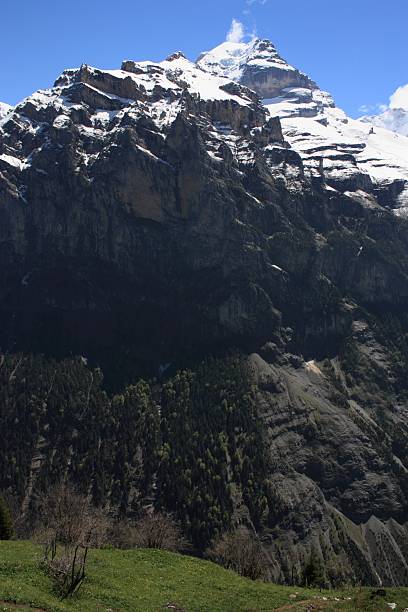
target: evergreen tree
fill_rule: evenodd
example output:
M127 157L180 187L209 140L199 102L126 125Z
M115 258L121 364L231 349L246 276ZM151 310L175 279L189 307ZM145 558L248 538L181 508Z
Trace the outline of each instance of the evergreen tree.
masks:
M3 498L0 495L0 540L8 540L12 537L14 532L13 527L10 511Z
M318 587L322 588L326 586L327 579L326 581L325 571L323 563L321 559L316 552L317 551L312 550L310 557L304 569L303 574L303 582L304 586L309 587Z

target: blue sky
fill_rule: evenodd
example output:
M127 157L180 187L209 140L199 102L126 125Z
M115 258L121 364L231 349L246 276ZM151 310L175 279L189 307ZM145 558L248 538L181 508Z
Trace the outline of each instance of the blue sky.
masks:
M119 67L122 59L159 60L176 50L182 50L190 59L224 41L233 17L242 22L249 33L255 31L259 37L272 39L285 59L306 72L323 88L331 92L340 106L353 116L358 116L360 107L387 103L389 97L397 87L408 83L408 0L258 0L131 0L70 0L66 2L55 0L3 0L0 10L0 100L14 104L37 89L50 86L64 68L78 66L83 62L100 67L110 68Z

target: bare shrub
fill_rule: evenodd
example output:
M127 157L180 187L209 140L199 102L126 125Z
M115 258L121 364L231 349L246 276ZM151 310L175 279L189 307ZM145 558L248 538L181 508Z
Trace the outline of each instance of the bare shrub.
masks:
M49 559L46 563L46 568L48 573L54 580L62 596L65 597L72 595L79 589L85 577L85 570L88 548L80 545L65 547L52 559Z
M79 493L71 483L59 483L43 500L39 509L40 524L43 530L47 531L59 544L68 545L80 544L89 547L99 547L105 542L109 521L104 511L92 505L88 497Z
M135 543L137 547L162 549L173 551L180 551L186 548L187 543L177 522L169 515L159 512L147 514L136 522L134 531Z
M108 540L109 544L116 548L123 549L127 549L136 547L135 527L134 523L127 519L122 519L114 521L110 527L108 535Z
M225 534L207 550L206 556L213 561L244 576L254 580L267 577L268 571L267 559L260 542L246 530L241 530Z
M60 483L43 500L40 510L40 523L34 538L43 545L43 565L46 570L54 579L63 597L71 595L79 589L85 577L86 562L89 548L100 547L106 540L109 523L107 516L102 510L94 507L87 496L81 495L71 484Z
M116 546L120 548L153 548L174 551L180 551L188 549L188 544L177 522L170 516L166 514L158 512L145 514L142 518L134 522L122 521L113 526L110 536L110 541Z

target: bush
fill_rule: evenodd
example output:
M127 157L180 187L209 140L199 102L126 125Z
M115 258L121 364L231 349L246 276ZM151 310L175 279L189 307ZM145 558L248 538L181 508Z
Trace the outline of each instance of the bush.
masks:
M187 547L187 543L177 522L169 515L159 512L147 514L135 523L133 531L133 538L134 546L145 548L154 548L175 551L182 551Z
M207 550L207 556L213 561L244 576L254 580L267 577L268 573L268 563L265 553L259 540L252 535L246 530L241 530L225 534L222 538L217 541L211 548Z
M58 484L43 500L40 511L40 525L35 535L36 539L43 544L44 552L42 563L47 572L55 581L62 596L66 597L76 592L80 587L85 577L86 562L89 548L101 546L106 540L109 523L106 515L102 510L94 507L86 496L80 494L71 484Z
M117 519L111 525L108 534L107 541L109 545L114 548L127 549L135 547L135 527L133 522L127 519Z
M0 495L0 540L9 540L13 536L14 532L13 524L9 508L3 498Z

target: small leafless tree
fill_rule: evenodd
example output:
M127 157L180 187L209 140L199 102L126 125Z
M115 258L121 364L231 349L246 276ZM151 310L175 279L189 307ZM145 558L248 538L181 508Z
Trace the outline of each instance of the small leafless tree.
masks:
M267 559L259 540L246 530L242 529L225 534L207 550L207 556L213 561L244 576L254 580L267 577L268 572Z
M99 547L105 542L109 524L106 514L100 509L94 507L87 496L82 495L70 483L60 483L43 500L40 510L40 524L35 535L35 539L43 544L43 565L47 571L55 580L63 597L71 595L79 589L85 577L86 562L89 548Z
M153 512L155 513L147 514L135 523L135 545L139 547L161 549L173 551L180 551L186 549L187 543L177 522L169 515L159 512Z
M114 521L111 525L109 530L108 537L109 544L116 548L123 549L127 549L135 547L134 538L135 540L134 532L135 530L134 523L127 519L120 518Z
M111 536L111 541L117 546L121 548L154 548L175 551L180 551L188 549L188 544L177 522L169 515L159 512L147 513L141 518L135 522L125 521L116 524L113 528Z

